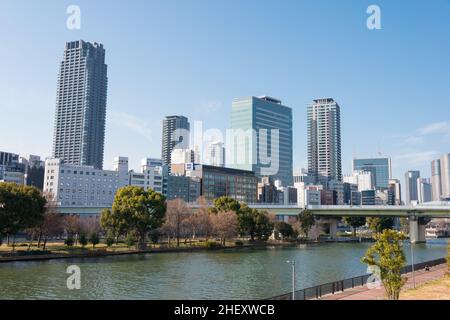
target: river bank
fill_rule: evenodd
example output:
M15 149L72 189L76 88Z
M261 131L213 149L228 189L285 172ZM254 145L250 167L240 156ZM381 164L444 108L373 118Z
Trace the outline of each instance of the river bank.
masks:
M112 256L134 255L168 253L196 252L209 251L220 251L234 249L247 249L251 248L258 249L264 249L268 247L285 247L294 246L302 244L316 244L323 243L326 241L303 241L301 242L256 242L248 244L236 245L237 244L223 246L211 247L201 246L179 247L172 247L150 248L146 250L139 250L133 249L117 251L108 250L104 248L100 249L85 248L74 249L72 253L70 249L63 253L56 251L17 251L11 255L7 253L0 257L0 263L16 262L23 261L33 261L59 259L86 258L96 258Z

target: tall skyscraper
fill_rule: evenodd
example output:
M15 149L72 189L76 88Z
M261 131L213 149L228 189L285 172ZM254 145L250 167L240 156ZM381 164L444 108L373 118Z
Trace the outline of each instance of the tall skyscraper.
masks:
M441 167L441 163L439 159L431 161L431 175L432 195L432 200L434 201L438 201L441 199L442 193Z
M342 181L341 145L340 106L331 98L313 100L312 104L308 105L307 112L307 122L308 154L308 170L311 175L315 176L317 181L324 179Z
M64 160L67 164L84 165L90 165L101 170L103 163L105 128L107 89L107 66L105 62L105 51L102 44L96 43L91 43L80 40L66 43L63 59L61 62L58 80L53 149L53 157Z
M420 171L409 171L405 173L405 183L406 205L410 205L412 201L417 201L419 200L418 195L418 187L417 183L419 178L420 178Z
M267 96L261 97L251 97L236 99L232 102L231 121L231 125L232 137L227 137L226 163L228 167L237 169L253 171L257 177L271 177L273 181L280 180L283 186L293 186L293 145L292 112L291 108L283 105L281 101Z
M389 183L389 179L391 179L391 163L390 158L374 158L358 159L354 158L353 161L353 171L368 171L372 173L373 187L378 190L383 190L388 189Z
M168 116L163 120L162 135L162 158L163 164L168 165L171 163L171 158L172 152L175 147L181 149L189 149L189 135L190 125L187 117L175 115L176 116Z
M441 169L441 178L442 194L442 198L445 199L450 199L450 153L448 153L443 155L440 159Z

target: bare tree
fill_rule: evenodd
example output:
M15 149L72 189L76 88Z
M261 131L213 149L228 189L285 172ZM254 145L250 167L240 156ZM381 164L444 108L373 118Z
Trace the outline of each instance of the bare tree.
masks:
M100 220L98 216L88 216L90 217L85 217L80 219L79 222L80 228L79 232L83 233L87 235L90 235L94 233L97 234L101 231Z
M184 220L185 220L191 215L191 210L183 199L175 199L167 201L166 219L162 229L166 235L167 234L169 238L169 245L170 243L170 237L172 236L176 238L177 246L179 246L180 241L180 237L182 233L182 228L184 224Z
M72 237L80 232L80 219L78 215L68 215L64 216L64 223L63 221L65 231L68 237Z
M213 230L210 216L207 208L200 207L197 211L188 218L190 229L191 227L191 234L193 239L198 236L204 236L207 240L211 234Z
M64 231L63 216L59 212L57 203L52 193L48 193L44 195L47 201L43 218L42 222L31 231L32 235L38 235L38 249L40 246L43 239L43 250L45 250L47 242L49 238L62 235Z
M226 243L226 239L234 238L237 234L239 225L236 213L233 211L222 211L215 214L211 215L211 220L214 232L215 235L220 238L223 245L227 244Z

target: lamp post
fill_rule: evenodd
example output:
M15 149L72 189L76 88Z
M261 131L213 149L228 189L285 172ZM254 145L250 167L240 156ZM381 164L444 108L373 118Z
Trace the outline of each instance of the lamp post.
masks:
M416 286L415 277L414 258L414 252L412 239L411 234L411 227L410 230L410 234L409 236L411 261L412 272L413 284L413 288L417 287ZM412 213L412 216L409 217L410 221L410 223L417 220L415 213Z
M412 272L413 282L413 288L417 287L416 286L415 277L414 258L414 253L413 244L411 240L411 237L410 239L410 243L411 259Z
M292 267L292 300L295 300L295 261L288 261L290 260L286 261L286 263L291 263Z

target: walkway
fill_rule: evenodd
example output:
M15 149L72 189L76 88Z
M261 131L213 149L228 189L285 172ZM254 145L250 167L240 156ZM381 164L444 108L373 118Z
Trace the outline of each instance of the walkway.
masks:
M366 285L350 289L348 289L343 292L337 293L333 295L329 295L319 298L319 300L385 300L385 292L383 287L375 289L368 289ZM416 287L429 281L437 279L441 277L447 272L448 268L447 264L443 264L433 267L431 267L429 271L421 270L415 272L415 277ZM413 281L412 272L405 275L409 279L403 288L404 289L408 289L413 288Z

